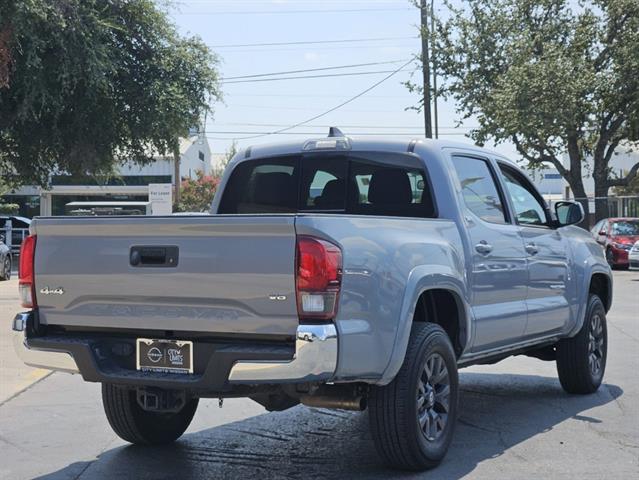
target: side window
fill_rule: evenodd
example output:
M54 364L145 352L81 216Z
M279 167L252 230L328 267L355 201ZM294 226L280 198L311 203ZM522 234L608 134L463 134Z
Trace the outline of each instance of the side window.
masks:
M508 223L507 216L492 173L488 164L485 160L469 157L461 156L457 156L452 158L454 167L461 185L464 202L467 208L484 221L503 224Z
M547 225L548 221L544 204L528 181L522 175L507 167L500 165L501 171L505 178L506 187L514 207L516 219L519 224L526 225Z
M353 159L350 164L350 172L348 184L348 206L347 210L355 214L409 217L434 217L435 210L430 191L427 187L425 174L422 168L406 166L393 162L386 163L371 161L364 159Z

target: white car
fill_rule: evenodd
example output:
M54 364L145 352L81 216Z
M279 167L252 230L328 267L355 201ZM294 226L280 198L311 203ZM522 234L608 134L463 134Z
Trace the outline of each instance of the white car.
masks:
M633 246L629 252L628 256L629 260L629 264L630 268L639 268L639 241L636 241Z

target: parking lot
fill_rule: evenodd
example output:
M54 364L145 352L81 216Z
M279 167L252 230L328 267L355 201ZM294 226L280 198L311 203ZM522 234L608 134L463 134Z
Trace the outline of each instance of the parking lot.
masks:
M461 372L461 412L453 444L444 462L437 470L417 475L388 471L379 461L368 433L368 414L299 407L272 414L250 400L227 400L220 410L217 399L203 400L194 420L186 434L173 447L135 447L126 444L113 434L102 412L99 385L83 383L81 377L23 367L16 358L9 341L10 321L18 310L17 279L0 283L0 477L9 479L38 478L102 479L121 478L244 478L254 475L264 478L353 478L524 479L533 478L572 479L631 478L639 474L639 271L619 271L615 273L614 302L608 317L609 347L608 365L603 387L593 396L569 396L563 392L556 377L555 364L524 357L515 357L495 365L470 367Z

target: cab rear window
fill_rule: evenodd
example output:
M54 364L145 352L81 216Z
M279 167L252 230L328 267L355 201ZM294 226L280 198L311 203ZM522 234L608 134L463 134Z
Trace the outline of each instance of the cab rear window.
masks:
M260 214L310 212L411 217L435 217L435 208L425 169L420 160L410 155L371 152L364 154L335 155L313 154L251 160L239 164L233 171L225 188L220 204L219 214Z

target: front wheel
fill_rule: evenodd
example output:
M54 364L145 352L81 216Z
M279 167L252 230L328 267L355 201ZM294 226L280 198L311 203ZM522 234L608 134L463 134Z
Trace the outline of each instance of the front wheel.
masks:
M389 385L373 387L369 398L369 417L372 436L377 450L390 466L407 470L423 470L437 466L445 455L451 442L457 414L458 390L458 375L455 355L449 337L440 326L429 323L415 323L412 329L405 360L395 379Z
M151 412L142 409L136 400L136 390L128 389L109 384L102 384L102 395L104 408L109 424L117 435L124 440L133 444L156 445L171 443L180 437L189 426L197 408L198 398L188 400L180 411L171 413Z
M560 383L566 392L574 394L587 394L595 392L602 382L607 358L607 335L606 314L604 306L600 298L594 294L590 294L583 326L576 336L561 340L557 345L557 367Z

